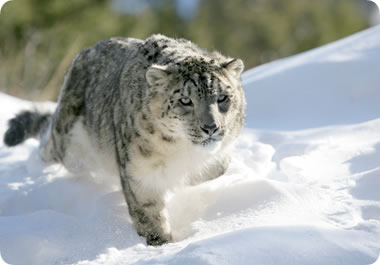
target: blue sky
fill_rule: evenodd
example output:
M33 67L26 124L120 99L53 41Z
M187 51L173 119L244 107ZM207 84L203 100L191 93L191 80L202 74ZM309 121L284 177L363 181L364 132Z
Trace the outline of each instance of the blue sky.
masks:
M116 11L124 13L138 13L143 11L150 6L156 4L158 1L146 0L111 0L111 5ZM177 10L179 15L184 18L190 18L194 15L199 4L200 0L176 0L177 6Z

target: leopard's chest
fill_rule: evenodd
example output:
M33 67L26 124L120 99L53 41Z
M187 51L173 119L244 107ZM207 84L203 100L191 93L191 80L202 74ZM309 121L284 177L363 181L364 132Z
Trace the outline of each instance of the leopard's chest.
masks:
M185 185L190 182L193 177L198 177L211 160L210 154L201 150L190 144L184 143L177 143L172 146L161 146L161 148L152 148L151 153L147 155L142 154L138 144L132 147L132 157L127 167L128 174L138 181L142 187L159 191L164 191ZM165 143L160 144L165 145Z

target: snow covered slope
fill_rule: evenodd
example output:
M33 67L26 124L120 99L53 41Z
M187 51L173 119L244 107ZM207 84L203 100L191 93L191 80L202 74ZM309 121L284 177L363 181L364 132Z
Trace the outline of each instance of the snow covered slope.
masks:
M133 229L119 186L86 176L72 176L58 165L46 166L36 156L38 143L32 139L20 146L9 149L0 144L0 263L37 265L52 264L146 264L273 265L368 265L375 262L380 250L380 62L380 27L376 27L324 47L296 56L259 67L246 72L243 79L247 94L248 107L247 127L239 139L233 152L233 160L229 171L219 179L179 191L170 197L168 209L177 242L160 247L148 247ZM7 119L19 110L34 107L31 103L0 94L0 136L5 132ZM53 108L51 104L44 105L38 104L38 108Z
M308 52L261 66L245 72L243 79L248 99L248 118L247 123L248 127L264 129L271 129L294 130L341 124L349 124L366 121L380 117L380 70L379 66L380 52L380 27L378 26L342 40Z

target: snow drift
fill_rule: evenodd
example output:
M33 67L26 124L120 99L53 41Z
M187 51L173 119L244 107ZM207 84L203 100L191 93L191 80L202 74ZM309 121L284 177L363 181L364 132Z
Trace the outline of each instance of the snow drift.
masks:
M246 89L246 94L249 100L248 105L247 126L251 128L269 129L294 130L341 124L349 124L367 121L380 117L380 74L379 63L380 53L379 44L380 26L358 33L345 39L302 54L267 64L247 71L243 76L243 84Z
M227 264L294 265L317 264L366 265L376 262L380 249L380 59L380 27L375 27L329 45L292 57L261 66L243 73L243 81L247 96L247 127L239 139L233 152L233 162L227 173L219 179L175 192L169 199L168 208L176 242L159 247L146 247L145 240L137 235L133 227L119 186L109 182L85 176L72 176L59 165L45 166L37 157L37 141L31 140L14 148L7 148L0 144L0 264L142 264ZM54 104L35 104L0 94L0 136L5 132L7 120L22 108L54 108Z

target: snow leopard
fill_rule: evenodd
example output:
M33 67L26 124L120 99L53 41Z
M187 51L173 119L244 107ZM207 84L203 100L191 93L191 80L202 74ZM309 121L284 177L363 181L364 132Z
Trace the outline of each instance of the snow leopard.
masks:
M165 205L167 193L185 185L192 185L217 178L225 173L230 161L230 147L239 134L244 124L245 110L245 97L241 82L241 74L245 66L241 59L227 57L216 51L208 51L185 39L174 39L156 33L145 40L117 37L102 41L91 47L80 52L75 58L65 77L60 93L55 111L51 113L43 113L36 111L24 110L8 121L8 129L4 136L4 143L9 147L17 145L29 138L35 138L40 141L39 153L42 160L47 163L61 163L69 171L76 172L77 164L88 156L100 156L100 163L89 164L89 169L95 168L96 164L109 168L109 174L117 174L119 179L132 221L139 235L145 237L148 245L158 246L173 241L172 234Z

